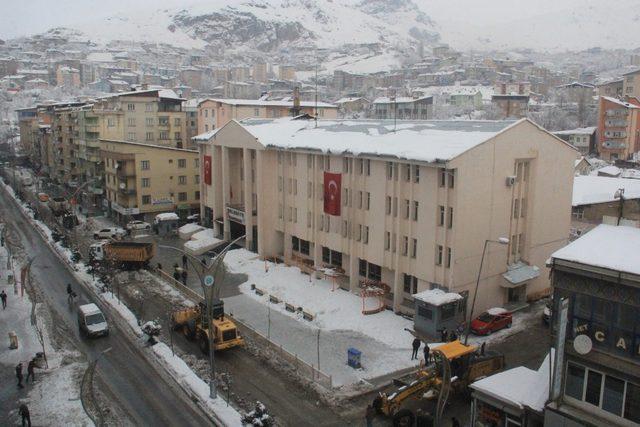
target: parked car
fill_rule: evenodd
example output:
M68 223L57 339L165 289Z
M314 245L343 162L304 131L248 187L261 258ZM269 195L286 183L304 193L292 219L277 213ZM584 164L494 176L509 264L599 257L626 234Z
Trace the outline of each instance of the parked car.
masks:
M126 229L131 231L136 230L149 230L151 229L151 225L149 223L142 221L137 220L133 220L126 224Z
M502 308L492 308L480 315L471 322L471 331L477 335L488 335L501 329L511 327L512 323L512 313Z
M109 328L105 317L95 303L78 306L78 325L80 334L88 337L107 336L109 335Z
M100 230L95 231L93 235L94 239L106 239L110 238L115 239L119 239L123 237L127 234L126 230L119 227L110 227L108 228L104 228Z

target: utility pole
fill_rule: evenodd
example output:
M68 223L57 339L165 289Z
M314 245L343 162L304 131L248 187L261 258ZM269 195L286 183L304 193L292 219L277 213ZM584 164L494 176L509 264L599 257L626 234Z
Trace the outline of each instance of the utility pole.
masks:
M315 115L314 113L315 119L314 117L315 122L315 126L317 129L318 117L318 65L317 54L316 52L315 77Z
M232 241L217 255L209 265L203 264L200 260L180 249L171 246L159 245L159 247L176 251L186 255L188 259L199 278L206 304L206 311L209 334L208 342L209 346L210 380L210 398L217 399L217 382L215 374L214 338L212 329L213 309L213 303L215 298L219 293L224 277L225 271L223 267L224 258L229 249L236 243L245 237L245 234Z

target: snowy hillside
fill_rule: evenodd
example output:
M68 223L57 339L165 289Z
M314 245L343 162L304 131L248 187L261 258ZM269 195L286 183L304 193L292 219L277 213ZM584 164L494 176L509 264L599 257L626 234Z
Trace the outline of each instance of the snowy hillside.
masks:
M104 41L116 39L166 43L188 48L192 47L199 48L207 44L222 48L239 47L269 51L290 47L338 48L345 45L357 45L378 44L382 47L416 44L417 41L431 42L439 39L432 22L411 0L340 0L324 1L302 0L216 0L196 2L190 5L177 8L147 9L143 12L134 10L118 13L111 17L79 22L68 27L95 41Z

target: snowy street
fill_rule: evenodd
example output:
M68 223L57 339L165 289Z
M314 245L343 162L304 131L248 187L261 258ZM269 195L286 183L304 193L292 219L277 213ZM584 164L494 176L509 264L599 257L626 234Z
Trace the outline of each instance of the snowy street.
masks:
M123 422L165 424L207 424L208 420L192 403L185 400L181 391L145 359L137 345L132 343L126 333L122 333L117 324L112 324L110 337L88 341L80 338L76 324L76 312L68 307L64 283L71 283L74 290L78 295L78 303L95 302L95 297L84 290L75 278L43 242L40 236L18 211L12 200L3 189L0 193L0 201L3 208L3 219L10 225L6 240L13 248L19 258L26 259L27 255L35 259L31 269L31 276L55 317L56 328L67 342L72 342L84 356L85 360L98 360L94 389L98 395L102 394L113 404L104 415L112 422ZM13 403L3 399L3 405ZM42 394L47 391L43 382ZM38 413L34 406L33 416ZM148 378L155 378L149 383Z

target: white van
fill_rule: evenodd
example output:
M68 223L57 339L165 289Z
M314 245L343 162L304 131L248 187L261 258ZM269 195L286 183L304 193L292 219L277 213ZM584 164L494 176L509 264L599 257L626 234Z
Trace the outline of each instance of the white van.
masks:
M80 334L88 337L107 336L109 335L109 327L103 314L96 304L90 303L78 307L78 325Z

